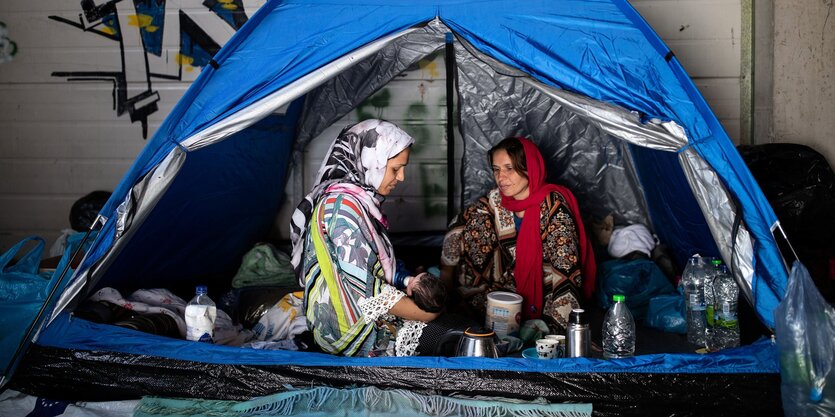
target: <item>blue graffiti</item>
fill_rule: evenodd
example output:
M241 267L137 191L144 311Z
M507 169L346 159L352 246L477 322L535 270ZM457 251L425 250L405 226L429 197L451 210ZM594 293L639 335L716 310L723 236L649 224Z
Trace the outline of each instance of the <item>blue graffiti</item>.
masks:
M241 0L224 1L212 0L206 0L202 3L219 16L237 31L248 19L244 11L243 5Z
M162 52L162 43L164 28L166 4L165 0L134 0L134 4L137 16L150 17L150 21L143 25L140 25L140 34L142 35L144 50L157 56L161 56Z

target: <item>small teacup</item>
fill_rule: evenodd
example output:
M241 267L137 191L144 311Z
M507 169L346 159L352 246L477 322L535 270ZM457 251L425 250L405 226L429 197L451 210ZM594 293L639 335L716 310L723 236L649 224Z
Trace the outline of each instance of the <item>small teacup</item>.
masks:
M544 338L536 341L536 349L539 359L554 359L559 343L556 340Z
M556 358L561 358L565 357L566 345L566 335L546 335L545 338L546 339L555 341L557 344L554 356Z

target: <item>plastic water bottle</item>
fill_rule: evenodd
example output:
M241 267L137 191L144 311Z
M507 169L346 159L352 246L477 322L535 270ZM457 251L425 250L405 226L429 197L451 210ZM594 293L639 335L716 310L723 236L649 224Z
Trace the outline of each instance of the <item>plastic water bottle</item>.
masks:
M630 357L634 355L636 339L636 329L634 319L630 311L625 302L625 296L618 294L613 296L613 303L605 314L603 324L603 352L604 358L619 358Z
M709 338L714 325L715 309L715 294L714 283L719 272L719 267L722 263L722 261L718 259L713 259L707 270L705 282L704 286L705 302L706 326L706 342Z
M706 310L704 294L704 287L708 258L701 257L698 255L693 255L689 260L682 274L682 281L685 294L687 322L687 340L691 343L703 347L705 346Z
M715 276L713 285L715 293L715 300L713 309L713 324L707 342L707 346L709 350L714 351L739 346L740 340L739 327L737 313L739 291L739 287L728 269L726 265L720 265Z
M215 303L207 296L207 286L196 286L195 295L187 305L185 310L186 336L187 340L194 341L213 343L213 330L217 312Z

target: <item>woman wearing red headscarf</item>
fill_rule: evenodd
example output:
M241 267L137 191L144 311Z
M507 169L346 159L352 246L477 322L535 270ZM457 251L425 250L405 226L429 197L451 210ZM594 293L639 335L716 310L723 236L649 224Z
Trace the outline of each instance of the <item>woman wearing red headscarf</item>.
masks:
M590 243L586 237L576 200L567 188L545 182L545 167L540 151L533 142L524 138L507 138L490 149L488 156L497 187L463 211L446 235L441 262L446 276L457 266L458 288L462 301L478 314L484 314L487 294L494 291L513 291L523 296L522 318L550 320L564 331L570 310L580 307L581 296L589 298L593 290L596 269Z

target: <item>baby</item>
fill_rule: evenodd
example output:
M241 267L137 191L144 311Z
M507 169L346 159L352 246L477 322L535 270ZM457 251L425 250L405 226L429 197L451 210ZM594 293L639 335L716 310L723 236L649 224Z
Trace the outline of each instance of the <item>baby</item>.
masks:
M666 245L659 243L657 238L645 225L635 224L623 227L614 227L614 217L610 214L601 220L591 220L591 229L597 245L607 251L604 256L596 252L598 261L605 260L607 256L616 259L632 260L637 259L652 259L668 279L674 282L678 274L669 249Z
M407 296L411 297L415 304L421 309L430 313L439 313L444 309L447 297L446 287L439 278L426 272L424 272L412 277L408 277L404 279L405 291Z

